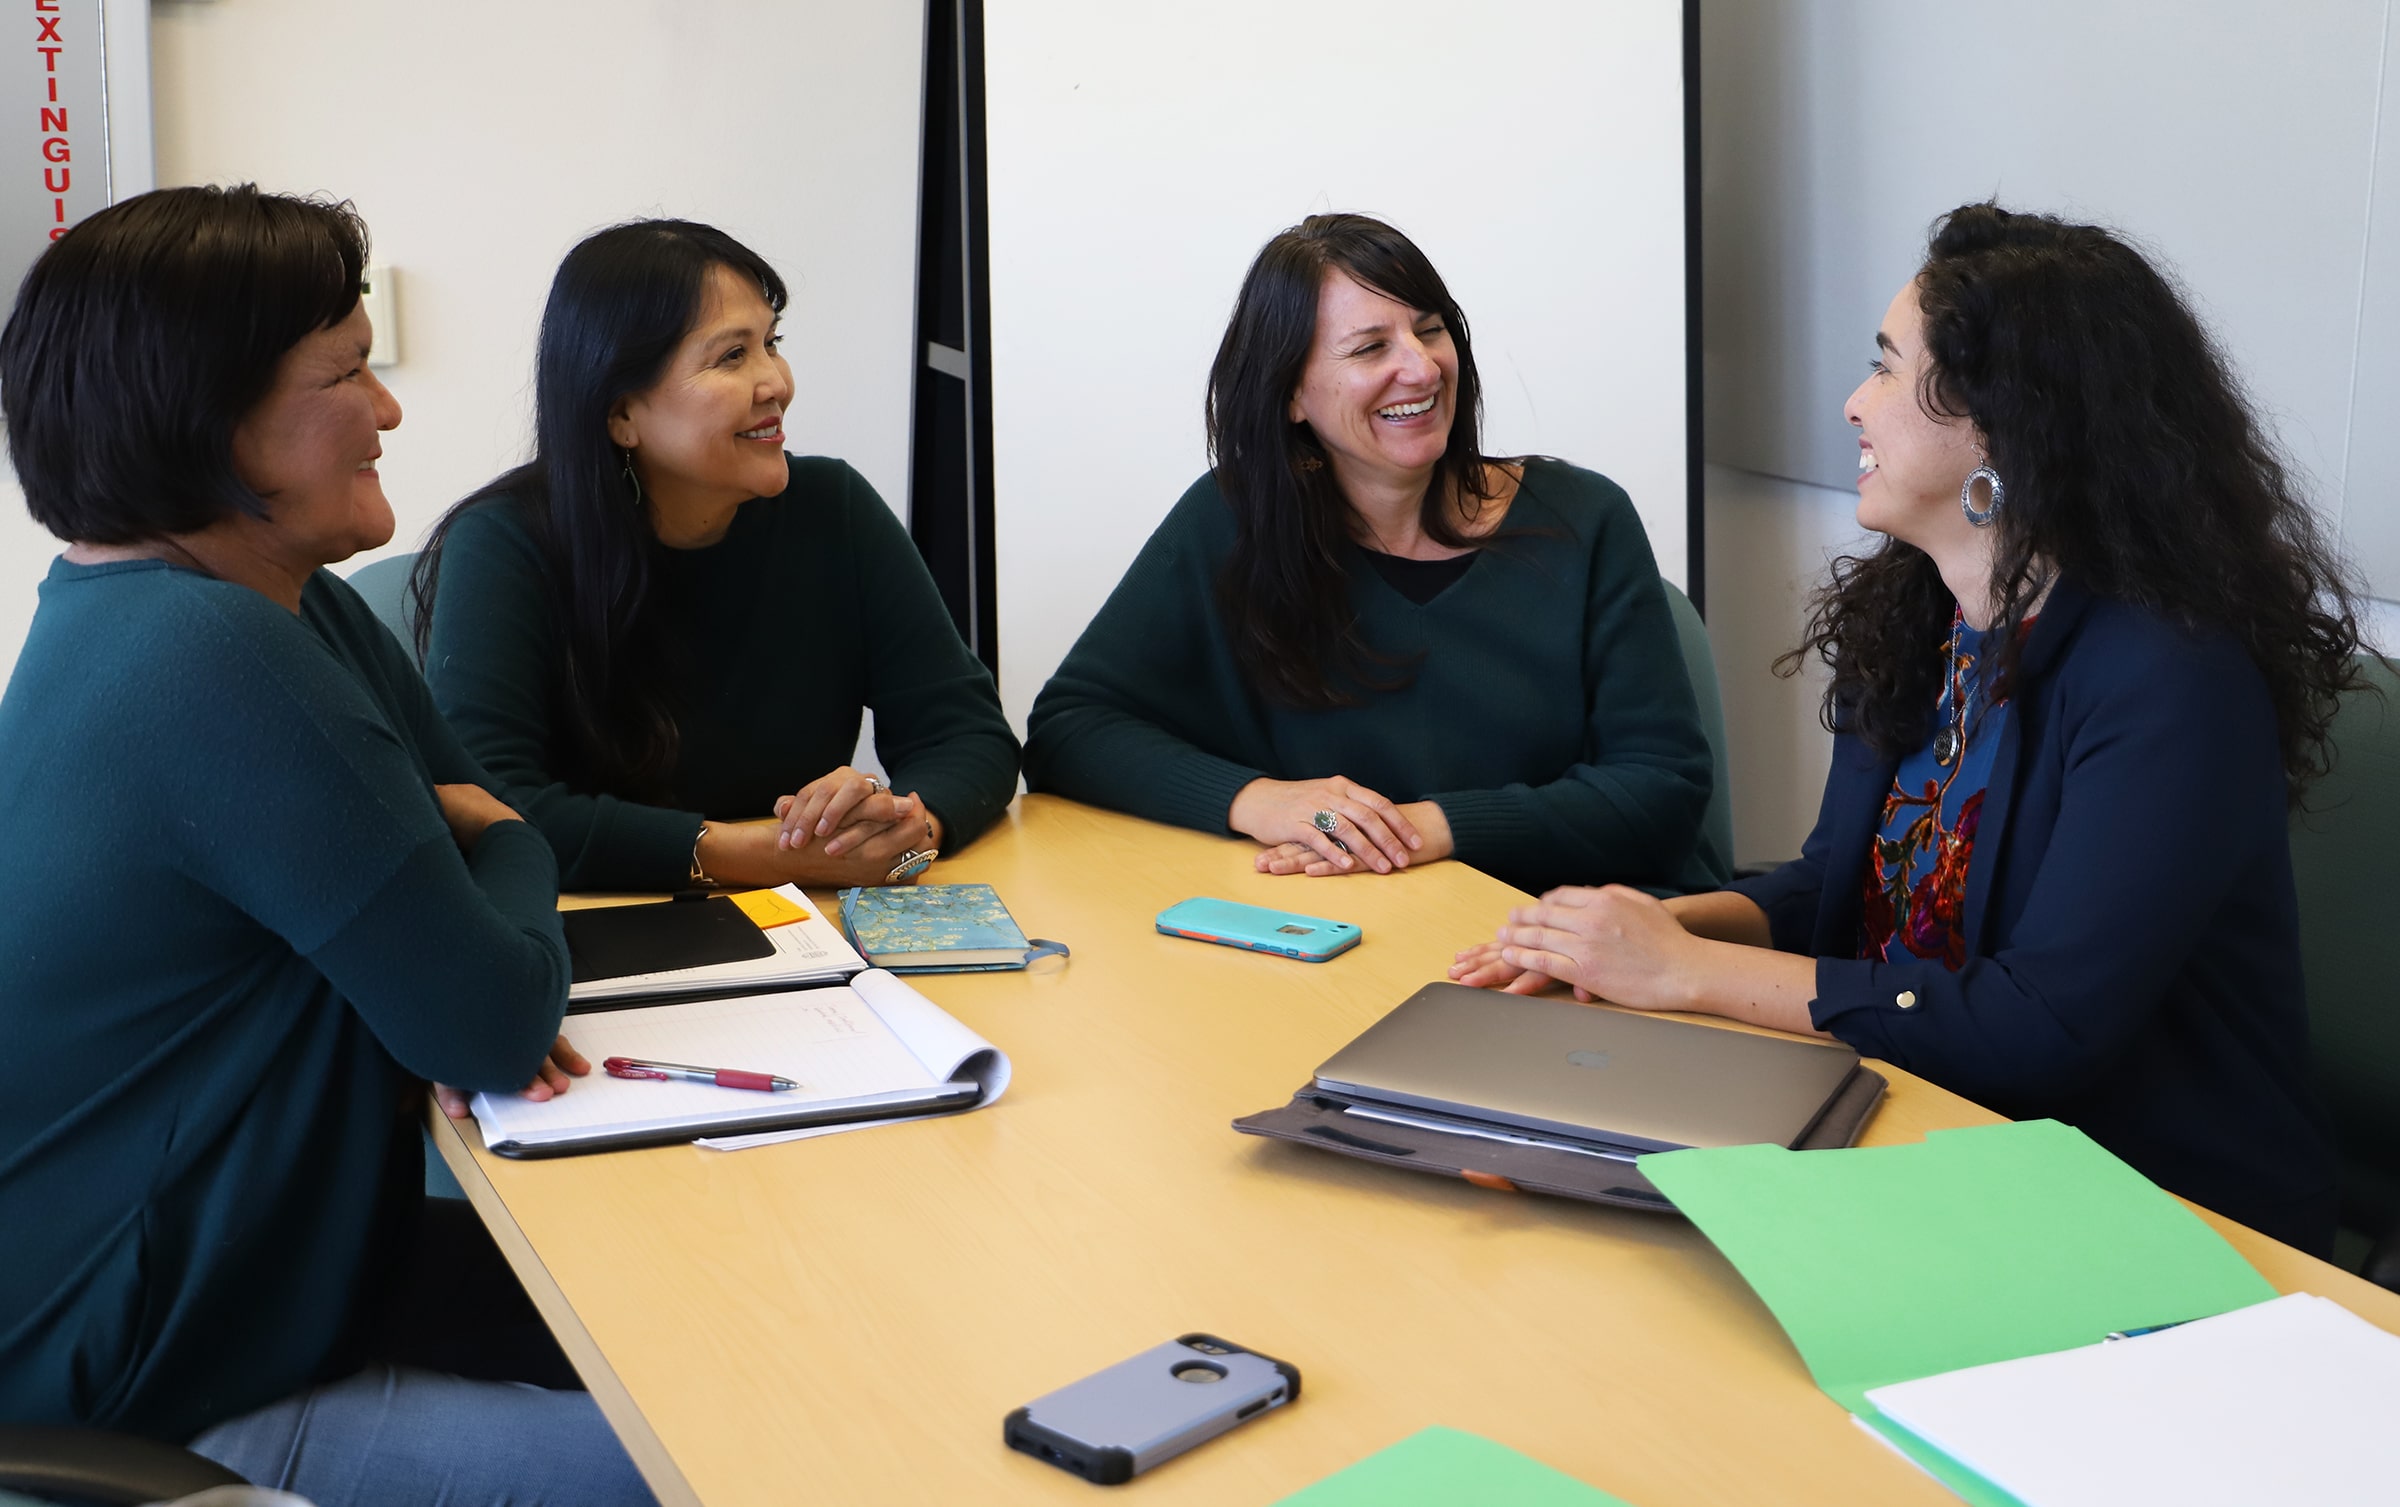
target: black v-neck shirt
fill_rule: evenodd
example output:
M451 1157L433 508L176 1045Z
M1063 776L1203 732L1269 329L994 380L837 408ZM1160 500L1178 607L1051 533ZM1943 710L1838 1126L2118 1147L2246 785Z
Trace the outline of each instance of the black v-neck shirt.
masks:
M1386 583L1415 605L1422 606L1430 602L1466 574L1479 555L1473 551L1448 559L1424 560L1397 556L1363 548L1362 552Z

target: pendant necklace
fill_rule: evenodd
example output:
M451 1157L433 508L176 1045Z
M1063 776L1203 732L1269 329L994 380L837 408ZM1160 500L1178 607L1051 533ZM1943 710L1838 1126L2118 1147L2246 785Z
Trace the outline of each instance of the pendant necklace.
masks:
M1948 713L1934 740L1933 751L1939 767L1948 768L1960 757L1965 739L1965 723L1974 688L1974 678L1971 672L1961 675L1960 654L1963 614L1954 610L1953 629L1948 646L1944 687L1937 705L1937 719Z

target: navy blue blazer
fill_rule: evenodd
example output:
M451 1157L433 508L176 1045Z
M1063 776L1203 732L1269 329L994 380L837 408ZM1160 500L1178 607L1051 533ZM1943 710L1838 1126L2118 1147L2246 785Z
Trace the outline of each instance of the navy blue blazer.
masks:
M1798 860L1734 887L1765 909L1776 948L1818 958L1812 1021L1838 1039L2013 1118L2053 1117L2077 1126L2163 1187L2309 1252L2329 1253L2336 1216L2330 1125L2313 1089L2278 726L2263 676L2228 634L2189 634L2146 610L2059 581L2030 632L1986 795L1964 897L1966 964L1954 974L1937 962L1858 960L1865 863L1897 762L1839 733L1818 822Z

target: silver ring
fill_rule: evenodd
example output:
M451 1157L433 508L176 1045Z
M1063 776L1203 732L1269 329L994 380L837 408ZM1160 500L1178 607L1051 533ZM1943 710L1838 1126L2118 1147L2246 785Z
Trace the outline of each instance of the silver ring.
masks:
M1331 840L1335 847L1347 855L1352 851L1336 834L1341 820L1337 813L1328 809L1320 809L1312 816L1312 825Z
M865 779L868 786L868 792L870 796L881 793L887 788L879 778L873 775L865 775Z

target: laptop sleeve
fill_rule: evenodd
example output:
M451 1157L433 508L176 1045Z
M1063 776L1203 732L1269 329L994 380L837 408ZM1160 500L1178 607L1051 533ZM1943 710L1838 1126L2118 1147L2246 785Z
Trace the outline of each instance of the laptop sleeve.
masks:
M1232 1121L1234 1130L1403 1168L1457 1178L1495 1190L1532 1192L1663 1213L1675 1213L1673 1205L1643 1176L1636 1163L1576 1151L1373 1120L1347 1114L1339 1101L1317 1094L1312 1085L1295 1094L1289 1104ZM1794 1147L1805 1151L1853 1145L1888 1085L1880 1075L1862 1066L1852 1072Z

